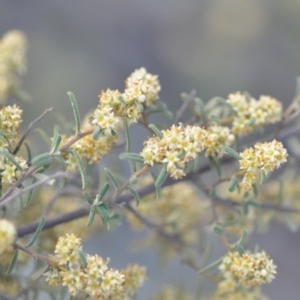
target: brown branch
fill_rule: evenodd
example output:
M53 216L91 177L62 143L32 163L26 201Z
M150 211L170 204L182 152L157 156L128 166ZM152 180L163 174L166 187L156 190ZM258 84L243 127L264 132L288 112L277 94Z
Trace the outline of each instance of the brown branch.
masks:
M51 107L47 109L42 113L42 114L30 123L27 129L20 140L19 141L16 147L12 153L15 155L19 150L22 144L26 138L29 134L30 132L38 122L42 120L47 114L53 111L53 108Z
M58 149L58 151L64 151L68 149L69 147L82 138L88 135L93 133L94 129L89 129L89 130L82 132L79 133L71 138L71 139Z
M13 247L16 249L18 249L26 253L31 256L36 260L38 259L39 260L46 262L48 264L52 265L56 265L56 261L54 259L47 256L42 255L27 248L19 244L15 243L14 242Z

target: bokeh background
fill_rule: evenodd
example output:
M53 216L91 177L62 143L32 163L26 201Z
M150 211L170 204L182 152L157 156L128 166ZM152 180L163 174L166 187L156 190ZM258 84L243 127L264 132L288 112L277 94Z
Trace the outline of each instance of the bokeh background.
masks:
M23 104L25 125L48 107L53 106L55 110L72 120L72 113L66 91L73 90L78 100L82 116L97 105L99 91L108 87L123 90L124 80L134 69L144 66L151 73L159 74L162 87L161 98L174 112L180 104L180 93L194 88L205 101L217 95L224 97L237 90L248 91L256 97L262 94L270 94L287 104L294 97L295 79L300 73L300 0L154 0L150 1L144 0L63 0L0 0L0 35L11 29L22 29L29 38L28 69L23 86L32 95L33 105ZM149 267L149 279L137 299L146 299L164 283L182 283L189 289L195 290L198 276L175 260L168 269L162 270L157 262L155 251L151 250L140 253L127 252L131 240L138 238L138 234L130 232L125 224L110 235L95 236L86 246L86 251L111 257L115 267L124 267L127 263L136 261ZM300 234L290 232L279 225L274 225L267 235L253 235L253 244L258 244L269 252L278 266L278 276L272 284L264 286L264 290L272 300L289 299L299 299L300 291ZM42 125L49 129L55 118L49 115Z

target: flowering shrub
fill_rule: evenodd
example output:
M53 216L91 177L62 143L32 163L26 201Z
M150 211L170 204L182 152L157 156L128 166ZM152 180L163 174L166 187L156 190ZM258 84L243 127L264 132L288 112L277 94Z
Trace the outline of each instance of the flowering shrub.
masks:
M225 99L217 97L205 102L198 98L195 91L182 95L183 103L174 116L165 104L159 101L160 83L158 77L143 68L134 71L126 80L124 91L108 89L100 92L98 104L82 123L74 93L68 92L75 119L75 131L65 132L55 124L52 137L43 135L51 144L45 153L36 153L36 148L27 138L43 117L52 112L50 108L30 123L26 131L21 132L22 110L17 104L5 105L13 97L28 101L28 96L22 88L21 79L26 70L27 39L21 31L10 31L0 41L0 177L0 299L26 299L48 293L54 299L61 299L62 289L66 290L70 299L134 300L141 286L148 281L146 267L131 262L124 270L112 268L114 259L102 258L101 252L93 255L83 251L82 239L91 238L96 231L112 230L115 222L128 222L133 230L147 230L146 238L138 243L138 248L155 246L165 262L177 256L199 276L211 281L216 289L209 292L205 290L200 299L239 299L248 300L269 299L261 290L262 285L274 282L277 271L276 263L272 259L272 248L265 251L246 249L252 231L258 228L266 230L272 220L278 220L294 231L300 227L298 178L294 162L299 160L298 145L294 138L299 132L298 122L300 94L296 96L285 110L280 102L271 96L260 96L257 100L247 93L234 92ZM147 299L195 299L195 292L178 287L162 286L161 290L153 292ZM115 174L106 165L111 158L116 162L112 149L119 147L125 144L125 150L118 159L128 161L131 175ZM132 152L130 129L132 125L145 127L151 134L140 143L140 151ZM224 246L224 254L215 261L211 256L210 245L205 237L215 233ZM168 124L156 125L148 123L154 113L164 113L170 120ZM257 141L249 145L245 137L259 130ZM272 126L273 134L264 135L263 130L266 125ZM21 266L25 266L26 272L33 271L33 277L24 277ZM188 119L182 118L187 109L191 113Z

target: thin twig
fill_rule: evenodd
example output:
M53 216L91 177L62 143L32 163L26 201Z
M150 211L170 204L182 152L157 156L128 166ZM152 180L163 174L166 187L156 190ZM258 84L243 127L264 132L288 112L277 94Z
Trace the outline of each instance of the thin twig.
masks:
M178 124L187 108L188 108L189 104L194 100L196 95L196 91L194 90L192 90L181 106L178 110L176 114L175 121L174 119L174 124Z
M10 196L4 199L0 204L0 208L8 204L9 202L22 195L29 191L30 191L51 180L54 179L62 177L67 177L70 175L66 172L59 171L55 173L54 174L47 177L46 178L36 182L33 184L27 187L22 189Z
M89 129L89 130L82 132L81 132L76 135L75 135L65 144L58 149L60 151L64 151L68 149L69 147L82 138L88 135L93 133L94 129Z
M16 249L18 249L26 253L34 258L35 260L38 259L47 263L51 265L56 264L54 259L50 258L47 256L42 255L27 248L17 243L14 243L13 246Z
M14 155L18 152L22 144L26 138L29 134L30 132L38 122L42 120L47 114L53 111L53 108L51 107L47 109L42 113L42 114L30 123L27 129L20 140L19 141L16 147L13 152Z

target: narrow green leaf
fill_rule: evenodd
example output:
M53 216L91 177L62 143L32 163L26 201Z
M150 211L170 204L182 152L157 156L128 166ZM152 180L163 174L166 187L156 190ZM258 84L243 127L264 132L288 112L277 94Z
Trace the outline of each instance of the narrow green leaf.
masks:
M230 193L231 191L231 193L235 191L238 183L237 180L236 176L232 176L230 181L229 184L228 189Z
M68 94L70 100L74 115L76 126L76 134L78 134L80 132L81 124L80 116L77 103L75 96L72 92L68 92L67 94Z
M31 189L28 194L27 201L26 199L24 207L27 207L31 202L33 198L33 191L35 190ZM36 180L33 176L31 183L32 184L33 184L37 181Z
M168 174L167 169L167 164L164 164L164 165L159 174L155 183L155 187L157 188L158 195L156 196L160 196L161 192L160 190L162 185L166 179Z
M124 128L126 143L125 151L128 152L130 152L131 147L131 143L129 129L128 123L126 119L127 118L122 118Z
M93 224L96 211L96 207L92 206L91 207L88 219L87 224L88 227L92 225Z
M119 158L122 160L130 160L138 162L142 162L143 164L144 160L143 157L141 155L134 153L126 152L119 154Z
M109 224L110 218L108 210L104 207L106 206L101 205L99 206L97 206L96 209L97 211L101 216L103 220L107 225L107 226L109 230Z
M206 119L205 110L205 105L202 99L198 97L195 97L194 100L194 108L196 112L200 117L203 121L204 120Z
M120 215L116 213L115 213L111 216L110 217L110 222L116 223L118 225L122 225L122 223Z
M134 174L137 170L136 162L131 160L128 161L131 169L132 174L133 172Z
M216 171L218 175L219 179L220 179L222 175L221 168L219 162L214 159L213 157L209 156L209 160L210 164L212 167L212 168L216 169Z
M222 258L218 260L217 260L214 262L203 268L202 267L198 274L201 275L211 270L221 264L223 260L223 258Z
M154 183L156 182L157 178L157 176L154 172L150 171L150 174L152 178Z
M215 226L213 229L214 233L219 236L221 235L223 231L222 227L218 226Z
M253 189L253 193L256 199L258 196L259 192L258 188L256 184L254 184L252 185Z
M249 200L248 202L247 200L247 204L250 206L252 206L258 208L260 206L258 202L251 200Z
M82 193L87 202L91 205L93 205L93 200L91 196L86 192L84 192Z
M43 216L32 238L28 244L27 243L26 248L30 247L34 244L42 230L45 224L45 219Z
M119 96L118 99L122 104L123 106L127 106L126 105L124 98L121 96Z
M10 276L17 262L18 256L18 252L19 252L17 248L14 252L14 254L7 270L6 273L7 276Z
M96 205L100 204L100 203L103 199L107 192L110 186L108 182L106 182L99 193L96 197L96 201L97 201Z
M51 164L52 163L52 159L53 159L50 153L44 153L42 154L37 156L32 159L32 165L39 167L40 167Z
M247 236L247 231L245 230L243 230L242 234L239 240L238 240L236 244L243 244Z
M97 140L101 137L102 133L102 130L100 126L96 126L96 127L93 132L92 134L92 138L93 140Z
M75 157L77 161L79 167L80 175L81 173L82 185L82 189L85 189L87 185L87 177L85 168L83 163L79 155L76 150L72 149L71 150L71 151Z
M18 170L22 171L22 167L20 165L15 159L13 155L6 149L3 149L2 152L3 155L10 161L15 165Z
M113 174L112 174L108 168L104 168L105 171L107 175L112 182L116 189L118 189L119 185L117 180Z
M209 118L210 120L215 122L219 124L221 123L220 117L216 115L212 114L209 116Z
M261 172L260 185L262 185L266 183L267 177L265 173L266 172Z
M54 128L54 133L53 135L51 149L50 153L52 154L56 152L60 145L62 138L60 134L59 133L59 128L56 124Z
M136 206L139 206L140 200L139 194L134 189L130 187L128 187L128 189L133 196L135 200L136 204Z
M243 256L245 253L245 251L243 247L239 244L235 244L233 247L235 251L236 250L240 255L241 256Z
M87 260L85 255L83 251L80 251L78 252L81 263L81 266L84 268L88 267L87 266Z
M154 124L150 124L148 127L151 129L152 129L153 132L161 139L163 138L163 134L162 133Z
M25 149L26 147L27 155L27 161L30 162L31 162L32 154L31 156L31 151L29 145L26 143L24 143Z
M172 120L174 116L172 112L168 110L162 109L154 109L147 111L146 115L149 116L155 114L163 114L171 120Z
M57 161L61 166L66 167L67 165L67 164L66 160L61 157L62 156L57 155L53 155L53 159Z
M233 149L229 147L224 147L223 150L225 153L229 155L238 160L241 160L241 158L238 152L237 152Z

